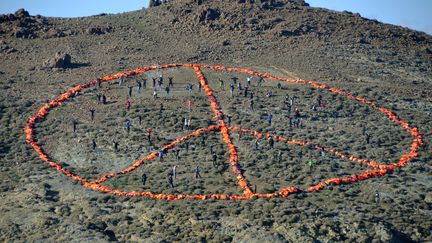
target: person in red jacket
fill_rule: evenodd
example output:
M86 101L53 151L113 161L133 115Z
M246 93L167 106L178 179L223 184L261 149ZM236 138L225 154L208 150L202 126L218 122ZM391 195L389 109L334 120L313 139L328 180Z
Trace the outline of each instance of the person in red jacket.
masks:
M151 141L152 129L148 129L146 132L146 134L148 141Z
M125 103L126 110L128 110L129 112L131 105L131 103L129 99L127 99Z

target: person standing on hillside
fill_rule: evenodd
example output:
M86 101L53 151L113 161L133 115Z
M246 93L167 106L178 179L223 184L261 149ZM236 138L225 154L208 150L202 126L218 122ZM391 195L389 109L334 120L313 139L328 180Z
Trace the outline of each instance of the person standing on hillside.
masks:
M268 139L270 148L273 149L274 147L274 141L273 137L271 137Z
M221 79L219 79L219 84L220 90L224 90L225 86L224 85L224 81Z
M152 130L153 129L147 129L146 133L147 139L150 143L151 142Z
M105 104L103 105L107 104L107 98L103 93L102 98L102 104Z
M99 93L96 94L97 99L97 103L100 104L101 104L101 94Z
M186 152L190 151L189 150L189 143L187 141L184 143L185 145Z
M164 152L165 151L161 150L159 151L158 152L158 156L161 162L162 161L164 160Z
M115 151L117 152L118 150L118 145L119 145L118 141L113 141L113 146Z
M102 79L98 78L97 77L96 81L97 86L100 90L101 86L101 80Z
M254 141L255 145L255 150L259 150L260 147L259 138L256 138L255 143Z
M143 82L143 89L146 89L147 81L148 80L144 78L142 84Z
M95 111L96 110L92 108L88 111L90 111L91 120L93 121L94 119Z
M262 77L261 76L258 82L257 87L261 87L264 82L264 78Z
M155 90L156 87L156 84L157 78L152 78L152 86Z
M126 130L127 128L127 133L131 132L130 131L131 125L132 127L132 122L128 119L126 119L125 126Z
M188 119L187 120L187 125L186 123L187 130L191 130L191 118L190 118Z
M171 173L169 174L167 179L169 184L171 187L172 188L174 188L173 179L173 177Z
M238 82L237 85L237 87L239 91L239 95L240 95L242 90L243 90L242 86L240 82Z
M124 76L122 76L119 78L119 82L118 85L121 86L122 86L122 85L124 82Z
M237 83L238 78L237 77L233 77L231 78L234 84L238 84Z
M273 96L273 92L270 90L266 90L266 96L267 98L271 98Z
M231 126L232 118L232 116L228 115L227 116L228 122L228 126Z
M185 130L189 130L192 128L190 126L191 122L191 118L186 117L184 121Z
M234 94L235 87L233 83L231 83L230 86L230 92L232 98Z
M248 76L250 77L247 77L246 84L247 86L251 86L251 84L252 76Z
M195 172L195 179L201 178L200 171L199 167L197 166L196 165Z
M159 79L158 82L157 88L160 89L162 88L163 84L163 79Z
M296 99L296 97L295 96L291 96L290 99L290 104L292 107L294 103Z
M172 173L174 181L176 178L176 171L177 167L175 164L172 169Z
M322 95L318 95L317 100L316 99L318 106L322 107L321 106L323 102L322 99L323 99Z
M210 145L210 154L214 154L215 153L214 149L214 145L212 145L214 144Z
M191 108L193 104L194 103L190 100L187 101L188 111L191 112L191 109L193 108Z
M173 87L173 77L169 77L168 80L169 78L169 82L168 87L172 89Z
M278 154L278 163L281 163L282 161L282 151L279 151Z
M185 88L188 92L190 94L192 94L193 90L193 84L189 83L188 83Z
M371 134L367 133L366 134L366 143L369 144L370 144L370 140L372 136Z
M75 120L72 121L73 127L73 133L76 133L77 125L77 121Z
M96 142L93 138L92 143L92 149L95 150L97 146Z
M201 139L200 144L200 146L204 147L205 145L206 138L203 136L201 136L200 139Z
M377 189L375 192L375 203L378 205L380 201L380 195Z
M142 119L143 119L142 115L139 115L138 118L139 124L141 127L142 123Z
M164 107L163 103L160 103L160 107L159 112L161 115L164 109Z
M243 94L244 92L244 98L247 98L248 94L249 87L247 86L245 86L244 90Z
M285 95L284 98L283 104L284 103L286 104L289 103L289 95Z
M303 129L305 127L304 122L302 118L300 118L299 121L299 128Z
M287 114L290 118L291 114L292 106L291 107L290 103L286 103L287 113Z
M183 130L187 130L187 117L184 117L183 120Z
M325 155L325 151L323 147L321 147L320 150L320 154L323 158Z
M136 82L137 84L137 92L140 93L142 88L142 84L141 81L137 80Z
M166 86L165 91L166 93L166 97L168 97L170 92L170 86Z
M367 131L367 128L364 124L362 127L362 135L366 135Z
M127 111L129 111L131 106L131 103L129 99L127 99L125 103L125 107Z
M161 87L163 84L163 79L164 81L163 76L163 74L160 74L159 78L159 82L157 83L159 83L159 87Z
M270 126L272 123L273 115L269 113L267 117L267 120Z
M326 105L322 100L319 105L320 111L323 111L326 107Z
M297 108L295 108L295 118L300 118L301 117L300 110Z
M311 110L314 112L318 111L317 110L316 106L317 105L313 104Z
M142 184L145 185L146 183L147 177L145 173L143 173L141 177Z
M202 86L201 82L198 82L198 92L201 92L202 90Z
M132 91L133 87L132 86L128 86L128 97L132 97Z
M180 151L180 149L176 149L174 152L176 159L176 161L179 161L180 157L179 155Z

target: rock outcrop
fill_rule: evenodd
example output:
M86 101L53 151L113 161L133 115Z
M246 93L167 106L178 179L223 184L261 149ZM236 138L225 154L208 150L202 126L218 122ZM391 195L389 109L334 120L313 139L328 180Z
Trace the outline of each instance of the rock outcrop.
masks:
M65 53L57 52L55 56L55 57L49 59L45 61L43 66L46 68L63 68L63 69L72 67L71 58L71 57L69 54Z

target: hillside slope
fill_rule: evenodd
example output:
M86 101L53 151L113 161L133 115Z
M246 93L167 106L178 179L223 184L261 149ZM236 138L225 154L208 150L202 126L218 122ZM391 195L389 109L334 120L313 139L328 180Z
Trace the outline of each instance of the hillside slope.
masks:
M0 156L0 213L0 240L139 241L299 241L386 241L403 242L432 240L430 219L432 207L431 173L432 105L432 37L426 34L364 18L357 14L313 8L301 0L177 0L147 9L115 15L105 14L82 18L50 18L30 15L24 10L0 17ZM359 95L393 111L421 131L426 142L417 159L407 167L388 175L349 185L331 187L316 193L294 195L287 198L259 199L248 201L183 201L173 202L112 196L83 188L42 163L25 140L23 129L27 119L42 106L75 85L106 75L150 65L162 65L168 63L195 63L243 67L287 78L313 80ZM103 110L105 117L98 123L88 121L88 109L95 105L93 89L74 100L68 108L55 110L39 128L40 141L55 158L69 164L88 162L95 171L85 168L82 172L91 175L106 161L116 161L119 168L140 156L143 129L133 129L131 137L122 130L124 120L142 113L150 117L144 124L160 132L160 145L173 138L168 135L186 111L178 105L189 98L183 86L197 77L187 71L175 70L165 75L175 75L175 100L153 101L150 88L132 102L132 111L122 111L127 94L126 87L108 89L111 110ZM274 100L265 99L263 90L254 87L260 111L252 115L246 111L247 102L217 89L221 102L245 125L266 132L283 133L296 138L316 139L345 151L355 148L366 155L384 161L391 161L409 146L407 134L380 116L349 100L326 94L322 94L338 115L329 111L319 122L307 121L317 127L285 132L287 118L276 112L285 94L297 96L303 112L309 114L310 106L318 93L305 87L284 85L283 90L277 89L276 83L267 82L264 87L277 93ZM253 139L246 136L244 143L235 143L248 162L257 160L270 175L275 162L270 159L274 151L252 152ZM333 173L332 168L317 167L313 176L306 165L297 169L313 178L296 178L301 182L310 182ZM209 111L204 98L197 94L194 99L201 109L192 115L204 125ZM225 185L212 178L186 190L208 190ZM196 153L184 155L186 163L207 160L208 154L197 146ZM269 107L274 107L277 124L268 129L262 121ZM363 125L375 132L372 145L364 144L360 130ZM272 190L265 180L275 179L255 173L259 190ZM207 72L216 90L218 78L229 80L231 74ZM70 121L77 118L83 131L77 136L70 132ZM57 52L70 54L72 63L52 61ZM112 137L124 139L118 154L111 147ZM102 149L96 154L90 148L93 135ZM161 101L171 116L165 117L158 114ZM339 170L349 173L358 168L341 165ZM382 199L378 206L373 199L377 189ZM216 147L220 160L226 155L222 148ZM222 183L231 183L232 179L227 174ZM136 79L130 78L127 84L134 85ZM166 185L166 178L161 176L160 183ZM207 141L218 141L215 135ZM157 73L151 73L146 77L156 77ZM137 178L128 180L133 185ZM115 124L107 130L107 124Z

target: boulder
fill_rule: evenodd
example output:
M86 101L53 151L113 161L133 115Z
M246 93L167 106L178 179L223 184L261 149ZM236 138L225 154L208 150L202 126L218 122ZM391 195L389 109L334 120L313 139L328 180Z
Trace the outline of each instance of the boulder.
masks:
M207 8L207 9L201 11L199 15L198 16L198 22L204 22L216 20L220 17L220 13L218 9Z
M36 37L35 33L29 28L15 27L12 30L11 35L16 38L26 38L31 39Z
M4 15L0 15L0 23L11 21L17 20L16 19L15 15L11 14L2 14Z
M288 1L296 4L297 4L301 6L311 6L304 0L290 0Z
M72 66L71 63L71 57L69 54L65 53L57 52L55 56L55 57L49 59L44 62L44 67L51 68L68 68Z
M231 44L230 40L225 39L222 43L223 46L226 46L231 45Z
M161 5L162 1L160 0L150 0L149 5L149 7L155 7Z
M20 9L19 9L15 12L15 16L18 18L23 18L30 17L29 12L22 8Z

